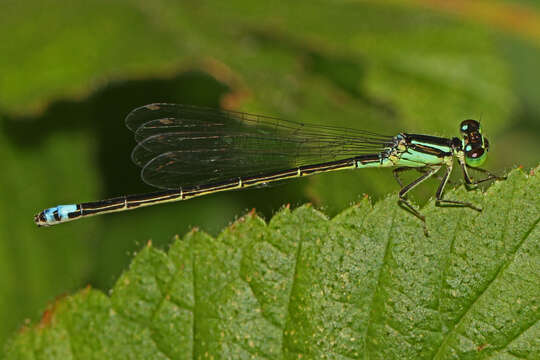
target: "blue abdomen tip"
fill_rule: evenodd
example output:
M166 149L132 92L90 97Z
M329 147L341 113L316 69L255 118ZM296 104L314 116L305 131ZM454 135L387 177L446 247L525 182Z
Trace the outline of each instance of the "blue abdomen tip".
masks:
M59 205L55 207L49 208L44 211L45 218L48 223L52 223L61 222L69 219L69 213L76 212L77 210L77 204L70 204L68 205Z

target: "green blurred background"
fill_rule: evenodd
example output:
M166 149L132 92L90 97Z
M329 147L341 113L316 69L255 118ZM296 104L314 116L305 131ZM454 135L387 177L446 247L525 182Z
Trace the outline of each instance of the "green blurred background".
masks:
M69 1L3 1L0 6L0 217L0 343L29 319L38 320L42 311L56 297L90 285L107 292L137 250L149 240L165 250L175 234L182 234L195 225L213 235L253 207L266 219L287 202L294 206L310 201L332 217L367 193L375 201L398 189L389 171L375 170L329 174L269 188L217 194L203 198L39 229L32 222L33 215L43 208L59 204L92 200L152 190L139 179L139 169L129 161L134 140L122 121L132 108L153 102L172 102L221 107L271 115L302 122L342 125L392 134L402 130L454 137L463 118L480 118L492 146L487 167L500 174L515 166L533 167L538 163L540 124L540 8L532 1L300 1L263 4L255 1ZM434 191L428 184L415 193L415 202L424 203Z

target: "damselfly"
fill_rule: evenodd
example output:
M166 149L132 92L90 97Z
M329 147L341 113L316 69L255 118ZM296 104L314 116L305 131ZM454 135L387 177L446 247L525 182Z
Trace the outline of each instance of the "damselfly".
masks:
M100 201L58 206L46 209L33 218L38 226L48 226L94 215L136 209L140 207L182 200L223 191L259 186L272 182L337 170L385 167L394 167L393 174L400 185L399 200L402 205L425 223L425 217L406 200L408 192L444 167L444 172L436 193L436 205L447 204L481 210L469 202L443 199L443 191L453 167L455 157L461 167L466 184L473 186L484 181L501 178L478 167L485 162L489 146L488 140L482 135L479 122L469 119L460 124L461 138L444 138L427 135L404 133L388 136L366 131L330 126L309 125L270 117L239 112L174 104L150 104L133 110L126 118L126 125L134 133L137 144L132 153L132 160L142 168L141 177L147 183L163 190L147 194L123 196ZM423 174L405 187L398 174L412 168ZM473 181L467 172L471 167L488 175L483 180Z

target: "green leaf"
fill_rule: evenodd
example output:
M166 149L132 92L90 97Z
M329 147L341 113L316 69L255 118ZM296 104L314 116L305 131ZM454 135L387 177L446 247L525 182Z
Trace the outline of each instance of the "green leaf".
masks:
M365 358L404 359L511 358L538 359L540 355L540 286L540 176L540 166L528 174L519 169L512 171L506 181L497 182L486 191L467 191L462 187L447 193L446 197L470 201L483 207L482 214L469 209L438 208L431 202L425 207L431 236L426 238L420 223L396 205L396 196L391 196L373 206L366 199L330 220L308 205L292 211L285 207L267 224L252 213L228 227L216 239L196 229L181 239L177 238L166 253L148 245L135 256L129 268L119 279L109 296L89 288L59 299L46 310L41 321L24 327L9 343L6 349L6 359L130 358L153 359L215 358L246 359L350 359Z
M489 168L506 169L518 163L530 168L537 163L540 108L538 37L532 22L539 17L538 7L518 5L503 7L486 2L448 7L443 2L395 1L316 1L262 2L241 0L221 1L112 1L0 0L0 151L2 163L0 209L0 344L26 318L37 319L39 309L57 293L72 292L86 282L105 290L130 261L127 253L140 246L135 243L153 238L155 245L166 244L171 233L182 233L195 224L213 235L247 209L255 207L267 219L285 202L299 204L311 200L333 217L365 193L378 200L398 186L386 171L338 172L306 179L278 188L218 194L190 202L142 209L132 213L98 217L52 229L36 229L30 219L44 207L151 191L139 179L139 170L128 160L133 141L122 120L130 109L156 100L213 106L226 105L233 108L305 122L348 126L392 134L401 131L456 136L456 125L465 117L482 118L491 144ZM533 42L516 43L513 29L527 29ZM430 186L415 191L414 199L425 200ZM485 25L496 19L496 26Z

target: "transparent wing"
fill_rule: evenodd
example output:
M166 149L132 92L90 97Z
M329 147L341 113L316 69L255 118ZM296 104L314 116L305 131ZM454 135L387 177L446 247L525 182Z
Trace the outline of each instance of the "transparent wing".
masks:
M134 132L137 144L132 153L132 160L142 168L141 176L146 183L156 187L172 189L225 181L240 177L255 176L305 165L321 163L349 158L360 154L381 152L392 145L393 137L357 130L337 127L308 125L275 118L238 112L174 104L151 104L133 110L126 118L126 126Z

